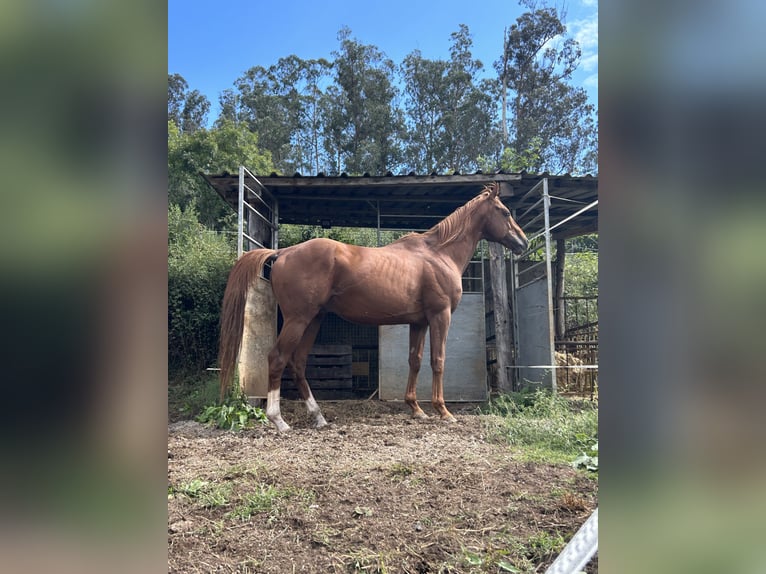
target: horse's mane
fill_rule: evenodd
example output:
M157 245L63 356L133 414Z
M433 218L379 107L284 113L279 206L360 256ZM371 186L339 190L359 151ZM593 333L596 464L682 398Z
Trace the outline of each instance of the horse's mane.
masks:
M477 203L487 197L487 194L490 190L489 186L485 186L481 193L462 206L457 209L452 213L433 227L422 234L426 240L431 239L438 245L447 245L463 235L471 214Z

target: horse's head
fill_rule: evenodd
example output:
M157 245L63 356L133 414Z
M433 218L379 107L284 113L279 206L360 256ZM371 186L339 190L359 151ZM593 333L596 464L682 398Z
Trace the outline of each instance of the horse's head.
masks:
M509 209L499 200L499 185L495 183L485 187L484 192L488 193L486 209L484 218L483 237L488 240L499 243L511 250L514 254L518 255L524 252L528 245L527 237L512 217Z

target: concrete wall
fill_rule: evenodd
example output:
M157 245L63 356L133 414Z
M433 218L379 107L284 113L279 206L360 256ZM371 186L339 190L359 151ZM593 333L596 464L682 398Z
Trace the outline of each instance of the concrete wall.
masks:
M259 278L255 285L248 293L245 311L245 325L238 364L240 384L246 395L251 399L266 398L268 389L268 354L276 342L277 322L277 304L269 281Z

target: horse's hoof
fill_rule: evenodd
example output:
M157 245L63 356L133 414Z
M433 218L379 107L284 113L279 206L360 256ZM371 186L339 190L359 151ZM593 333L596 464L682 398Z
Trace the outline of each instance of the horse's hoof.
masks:
M429 417L425 412L421 411L413 413L412 418L416 419L425 420L429 418Z
M442 417L441 420L446 423L455 423L458 421L457 420L454 416L450 414L450 415L446 417Z

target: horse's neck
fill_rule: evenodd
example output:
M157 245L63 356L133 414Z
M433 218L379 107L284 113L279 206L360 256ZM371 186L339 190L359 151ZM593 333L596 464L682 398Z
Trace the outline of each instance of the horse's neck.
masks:
M460 237L445 245L441 246L438 250L445 256L452 260L457 268L463 272L467 266L475 252L478 243L481 237L481 231L470 227L462 233Z

